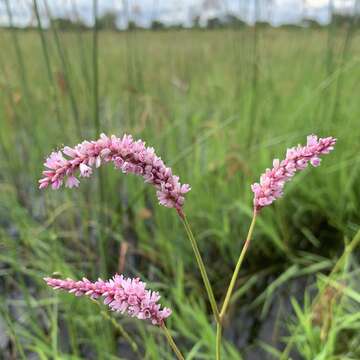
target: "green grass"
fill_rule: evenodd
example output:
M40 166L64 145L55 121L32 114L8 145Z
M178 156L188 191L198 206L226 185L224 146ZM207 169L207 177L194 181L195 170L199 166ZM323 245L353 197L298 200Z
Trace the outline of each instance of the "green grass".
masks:
M26 359L33 352L41 359L174 359L160 330L137 321L107 313L89 300L50 291L41 278L58 271L62 276L97 278L101 272L109 276L118 270L121 244L129 244L125 273L142 277L163 295L162 302L174 310L168 325L187 359L214 359L216 334L205 292L185 233L175 211L158 206L154 191L136 177L125 176L109 167L103 169L89 181L83 181L79 190L37 191L37 181L41 174L43 160L53 149L99 135L99 131L120 135L127 132L147 141L192 190L187 196L185 209L199 243L218 302L222 301L251 218L252 194L249 187L274 158L284 156L286 147L302 143L309 133L339 138L336 150L324 159L321 167L300 173L287 187L284 198L262 212L258 220L253 241L240 276L225 326L224 359L245 359L248 349L263 348L276 359L282 357L275 344L287 345L306 359L359 359L359 286L355 248L346 253L346 260L331 281L345 285L331 311L330 328L313 324L311 303L344 250L359 229L360 177L359 117L360 36L352 32L350 44L346 30L331 32L310 30L258 29L254 63L254 30L108 33L62 33L56 30L46 31L39 27L38 31L0 30L0 291L0 314L11 343L11 352L15 358ZM292 285L296 279L307 279L301 297L288 293L294 312L277 326L288 329L285 337L274 335L272 343L264 341L257 330L278 300L278 292ZM242 324L234 325L236 318L245 311L257 318L248 343L238 346Z

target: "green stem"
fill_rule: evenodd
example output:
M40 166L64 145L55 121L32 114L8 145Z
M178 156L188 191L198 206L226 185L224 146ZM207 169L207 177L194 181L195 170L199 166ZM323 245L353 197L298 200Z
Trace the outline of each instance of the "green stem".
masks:
M185 360L181 352L178 348L170 332L165 325L164 323L161 327L163 330L167 340L170 346L176 355L177 359L180 360Z
M94 19L93 42L92 54L93 66L93 91L94 89L93 98L94 96L93 103L93 108L95 127L98 137L100 132L99 108L99 101L98 66L98 0L93 0L93 15Z
M232 292L233 292L238 275L240 269L244 259L245 255L250 244L250 243L255 225L256 219L256 213L254 210L254 214L248 232L247 237L242 249L238 260L229 285L225 298L220 314L220 319L222 320L225 314L231 298Z
M220 360L221 358L221 345L222 329L222 325L221 323L217 323L216 341L216 360Z
M194 252L200 272L205 286L210 303L211 307L217 323L221 322L220 321L220 316L212 288L208 278L207 272L196 242L195 238L192 232L188 221L184 213L181 217L186 231Z
M93 0L93 16L94 20L93 37L92 57L93 73L93 113L95 129L95 135L97 138L100 134L99 102L99 77L98 54L98 18L99 4L98 0ZM106 253L106 244L107 240L106 235L104 232L103 227L101 227L99 237L99 250L100 260L101 274L103 275L107 273L107 267L108 263ZM99 192L100 212L101 222L106 226L107 219L104 215L105 203L105 186L104 184L105 180L103 176L103 173L100 169L99 178Z

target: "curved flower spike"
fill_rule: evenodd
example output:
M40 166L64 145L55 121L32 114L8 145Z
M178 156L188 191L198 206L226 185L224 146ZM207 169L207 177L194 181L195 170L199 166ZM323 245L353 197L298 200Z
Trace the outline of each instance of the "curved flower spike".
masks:
M146 283L141 282L139 278L134 279L126 278L121 275L116 274L112 279L105 281L99 279L95 282L91 282L84 277L81 282L70 279L65 280L52 278L44 278L47 284L56 290L61 289L78 296L86 295L93 299L104 297L104 304L109 306L112 311L120 312L124 315L125 311L129 316L144 320L149 320L152 324L161 326L166 318L171 315L171 310L165 307L163 310L158 302L160 298L159 294L150 290L146 290Z
M333 149L336 142L336 139L332 137L322 138L318 138L314 135L309 135L307 138L307 142L306 146L299 146L288 149L286 154L286 158L280 162L279 158L274 160L272 169L267 169L265 173L260 176L260 183L254 183L251 187L254 194L254 209L257 213L264 207L269 205L283 195L283 188L286 182L290 181L296 172L305 169L310 161L312 166L316 167L320 165L320 155L327 154Z
M99 167L102 163L113 162L116 168L122 170L123 173L131 173L142 176L146 182L154 185L157 190L157 196L161 205L171 208L175 208L178 212L180 216L183 216L182 208L184 203L184 196L192 188L187 184L180 184L178 176L173 175L171 169L165 166L161 158L156 155L154 149L150 147L145 147L145 143L142 140L134 141L131 135L125 135L121 138L114 136L109 137L102 133L100 137L97 141L85 141L73 148L66 146L60 151L54 152L49 156L44 164L47 170L43 171L43 178L39 180L39 188L42 189L50 185L54 189L59 189L65 182L65 186L71 188L79 186L79 181L74 175L79 169L80 177L90 177L94 167Z

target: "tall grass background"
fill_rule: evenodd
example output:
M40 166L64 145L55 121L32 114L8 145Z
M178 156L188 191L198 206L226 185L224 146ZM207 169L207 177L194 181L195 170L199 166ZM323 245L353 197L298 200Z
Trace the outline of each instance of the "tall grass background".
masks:
M336 149L318 169L302 173L287 187L285 197L261 214L250 251L239 280L225 330L224 359L280 358L285 359L360 359L360 292L357 250L359 240L360 138L359 118L360 36L353 25L320 29L276 29L257 26L236 30L137 31L127 32L98 31L96 19L99 3L93 0L94 26L92 32L64 32L44 26L38 12L38 1L33 0L38 30L22 31L14 28L10 2L5 0L10 28L0 30L0 321L3 343L0 359L173 359L162 335L156 328L108 313L105 308L87 300L48 291L41 278L54 272L66 277L108 277L118 271L142 277L163 295L162 302L174 310L168 326L188 359L214 359L215 333L200 276L193 261L190 246L175 212L158 206L153 192L137 178L123 175L109 167L101 170L92 181L83 181L79 190L39 191L37 185L45 156L55 149L99 136L100 132L119 135L127 133L147 141L192 189L187 198L185 210L192 223L214 287L217 300L221 302L251 217L252 197L250 186L275 157L283 157L286 147L302 142L309 133L338 137ZM53 16L45 0L47 16ZM335 294L326 302L327 293Z

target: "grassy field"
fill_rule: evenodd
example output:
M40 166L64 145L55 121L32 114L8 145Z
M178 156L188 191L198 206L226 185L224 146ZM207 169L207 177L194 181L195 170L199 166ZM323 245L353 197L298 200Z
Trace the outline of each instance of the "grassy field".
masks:
M259 359L354 360L360 358L360 288L357 249L360 220L360 101L360 35L343 29L325 30L248 29L240 30L106 33L64 33L40 30L31 32L0 30L0 337L0 359L174 359L163 335L156 327L107 312L106 308L88 300L49 290L41 278L56 272L65 277L96 279L99 275L106 278L118 271L142 277L163 295L162 302L174 310L168 325L187 359L215 359L215 330L200 276L184 231L175 211L158 206L154 190L135 177L123 175L110 167L101 169L91 181L83 181L79 190L39 191L37 187L45 157L54 149L97 138L101 132L119 135L129 133L155 147L157 152L192 189L187 197L185 209L199 243L219 305L223 298L251 219L252 197L250 186L271 163L274 157L283 158L286 147L304 143L309 133L339 138L336 150L324 159L321 167L298 175L286 189L284 198L261 213L250 250L241 273L225 326L224 359Z

